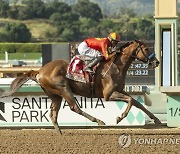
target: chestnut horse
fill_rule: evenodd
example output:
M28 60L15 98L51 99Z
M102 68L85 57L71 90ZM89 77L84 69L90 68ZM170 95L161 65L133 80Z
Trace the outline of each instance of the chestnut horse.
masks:
M160 120L156 117L150 112L140 103L134 99L130 96L123 90L125 86L125 79L127 71L132 62L136 59L142 61L142 62L151 64L153 68L157 67L159 64L159 62L155 56L155 54L149 51L147 47L143 42L139 41L133 41L128 43L113 57L110 61L103 60L98 67L95 74L94 87L95 91L94 93L94 97L99 98L103 98L107 101L121 100L128 103L126 110L121 115L116 118L118 124L122 119L126 117L129 111L133 105L138 108L145 112L156 124L161 124ZM67 69L69 64L66 60L55 60L45 65L38 71L34 71L32 70L16 78L11 84L10 88L8 92L0 92L0 97L5 97L9 96L18 91L18 90L25 82L29 80L33 80L37 82L42 88L47 95L52 101L51 106L50 117L54 126L57 131L60 131L57 121L58 112L61 104L62 98L66 100L71 110L85 117L91 121L96 122L100 125L105 125L104 122L96 118L81 110L75 101L74 94L83 96L87 97L91 97L92 93L91 92L90 84L74 81L66 78Z

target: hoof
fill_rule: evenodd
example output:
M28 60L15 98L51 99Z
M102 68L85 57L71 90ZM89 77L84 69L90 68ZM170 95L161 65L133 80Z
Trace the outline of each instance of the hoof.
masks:
M117 117L116 120L116 124L118 124L122 119L123 118Z
M60 129L58 128L60 127L55 127L55 131L59 134L59 132L62 136L62 133Z
M161 121L158 119L157 119L153 122L156 124L161 124Z
M98 126L99 125L103 126L101 125L107 125L102 121L98 122Z

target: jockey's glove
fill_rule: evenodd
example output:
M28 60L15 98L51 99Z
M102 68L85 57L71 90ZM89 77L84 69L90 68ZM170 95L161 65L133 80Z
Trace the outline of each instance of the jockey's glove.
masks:
M110 54L111 54L117 51L117 48L115 47L111 47L111 49L110 47L108 51L109 53Z

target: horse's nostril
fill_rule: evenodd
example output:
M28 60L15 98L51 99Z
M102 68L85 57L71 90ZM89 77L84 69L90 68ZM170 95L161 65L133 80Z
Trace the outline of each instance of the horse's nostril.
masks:
M160 63L161 62L157 61L156 64L159 65Z

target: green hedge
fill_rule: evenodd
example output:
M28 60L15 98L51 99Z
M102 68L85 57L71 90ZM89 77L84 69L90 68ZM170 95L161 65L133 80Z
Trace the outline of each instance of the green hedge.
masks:
M0 53L5 53L6 50L9 53L40 53L42 50L42 46L41 48L42 44L40 43L0 43Z
M16 60L14 59L23 60L28 60L26 59L31 60L36 60L42 57L42 54L40 53L8 53L8 59L11 60ZM5 60L5 54L1 53L0 54L0 60Z

